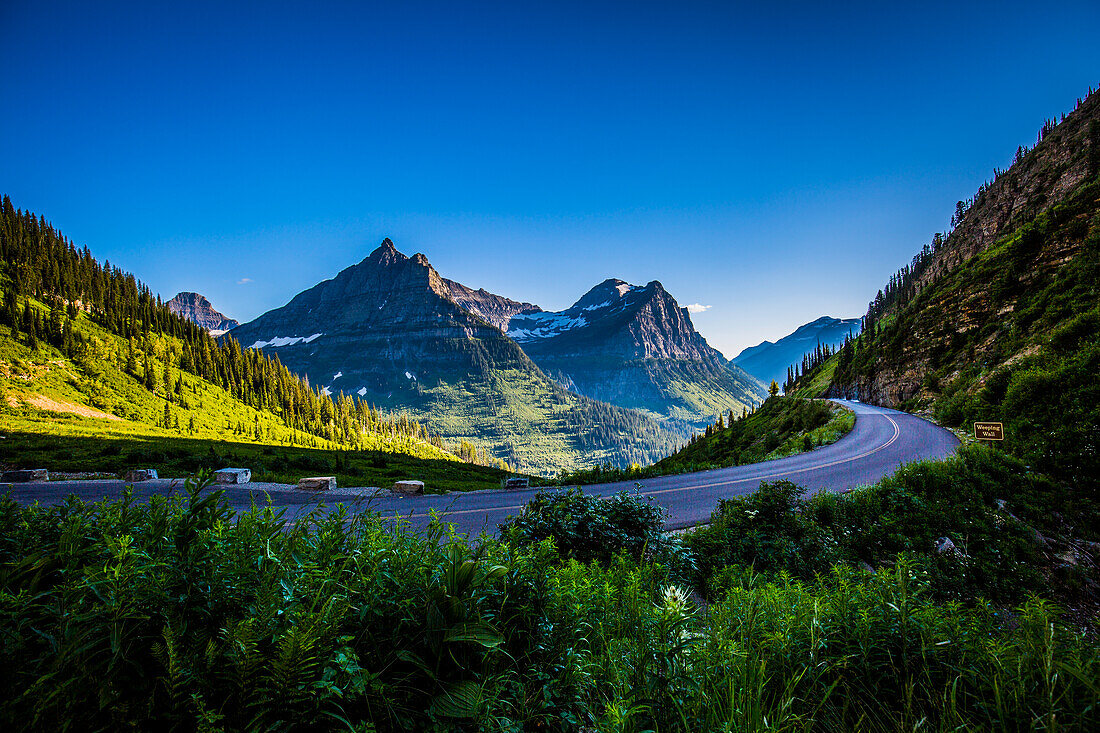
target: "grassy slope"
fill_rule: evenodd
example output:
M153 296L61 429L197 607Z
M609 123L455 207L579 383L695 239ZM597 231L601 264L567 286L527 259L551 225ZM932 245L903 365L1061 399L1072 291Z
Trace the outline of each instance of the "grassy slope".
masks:
M830 444L847 434L854 425L854 413L831 403L812 402L781 397L775 397L768 400L753 414L705 437L657 463L656 467L664 472L741 465L793 455L818 446Z
M831 403L815 402L786 397L774 397L767 400L757 411L719 431L715 430L667 457L649 466L634 465L626 469L602 467L561 475L554 480L557 485L587 484L684 473L740 465L789 456L836 442L854 427L854 413Z
M347 452L344 446L287 427L278 416L246 406L216 386L183 371L183 391L169 407L173 427L165 430L163 385L154 394L122 369L128 354L128 344L81 315L75 327L93 341L87 357L68 361L59 351L42 343L33 351L11 337L10 329L0 325L0 427L6 436L2 463L11 466L43 465L56 470L120 471L133 466L155 466L166 474L191 472L201 467L216 468L235 462L254 468L257 480L295 481L304 474L335 474L340 485L388 485L398 478L420 478L438 489L472 489L497 487L501 472L460 463L452 455L424 441L370 434L364 436L363 452ZM179 346L167 337L150 338L151 354ZM161 375L163 368L154 355L154 369Z

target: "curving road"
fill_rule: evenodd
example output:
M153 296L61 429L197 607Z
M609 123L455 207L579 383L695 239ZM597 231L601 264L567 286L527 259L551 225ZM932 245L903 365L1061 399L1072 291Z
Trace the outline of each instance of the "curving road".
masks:
M719 499L752 493L762 481L789 479L812 492L821 489L836 491L873 483L910 461L944 458L954 452L959 442L952 433L908 413L842 400L835 400L857 413L854 430L836 443L794 456L755 464L640 480L639 494L651 496L670 512L665 528L676 529L707 522ZM413 529L424 528L434 510L463 533L495 532L497 524L520 511L539 489L495 490L410 497L397 496L388 491L340 489L323 497L327 504L345 503L355 511L370 508L387 517L405 518ZM89 501L117 495L126 483L119 481L69 481L61 482L14 484L11 496L22 502L58 503L71 493ZM287 486L251 484L248 488L228 487L227 498L237 510L247 509L254 501L265 502L268 496L275 505L285 507L287 522L317 509L318 497ZM178 491L180 482L162 480L142 482L134 487L139 497ZM584 486L585 493L607 496L622 490L635 491L635 481Z

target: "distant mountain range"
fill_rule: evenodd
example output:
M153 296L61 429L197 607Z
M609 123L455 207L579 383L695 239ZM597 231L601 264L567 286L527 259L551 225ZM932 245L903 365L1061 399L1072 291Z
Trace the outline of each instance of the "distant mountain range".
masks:
M814 350L818 344L834 347L841 345L848 335L858 335L861 327L861 318L840 319L826 316L813 320L775 342L765 341L758 345L746 348L730 361L767 385L774 379L781 386L787 378L788 366L800 364L804 355Z
M207 330L213 335L218 336L239 325L238 321L227 317L215 309L207 298L200 294L192 292L180 292L166 304L170 311L186 319Z
M565 312L555 313L442 278L421 253L407 258L387 238L369 257L294 297L288 304L235 328L231 334L242 346L273 351L283 363L329 393L342 392L387 409L407 411L445 439L471 439L521 467L541 471L588 466L598 462L647 463L671 452L696 428L709 423L718 411L739 410L762 399L763 386L736 367L732 367L694 331L687 313L657 282L639 288L613 279L600 284Z

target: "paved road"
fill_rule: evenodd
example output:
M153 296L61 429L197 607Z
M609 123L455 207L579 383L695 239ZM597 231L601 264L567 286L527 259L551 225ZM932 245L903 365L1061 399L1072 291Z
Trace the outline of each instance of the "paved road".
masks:
M705 522L720 499L752 493L762 481L788 479L813 491L821 489L837 491L874 482L905 464L917 460L943 458L955 451L959 442L952 433L907 413L840 400L858 416L852 432L834 444L791 457L742 466L640 480L640 494L654 497L669 513L666 528L677 529ZM517 514L539 489L509 491L493 490L402 498L386 491L342 489L325 497L326 503L344 502L355 510L373 509L388 517L400 516L416 529L426 526L433 509L463 533L495 532L496 525L510 515ZM247 488L229 487L226 498L237 510L246 509L255 501L285 507L288 522L317 509L317 496L284 485L252 484ZM18 501L54 504L73 493L88 501L119 495L125 482L105 480L15 484L11 493ZM141 498L180 490L182 483L164 479L136 484L135 492ZM622 490L635 491L635 481L586 486L584 492L607 496Z

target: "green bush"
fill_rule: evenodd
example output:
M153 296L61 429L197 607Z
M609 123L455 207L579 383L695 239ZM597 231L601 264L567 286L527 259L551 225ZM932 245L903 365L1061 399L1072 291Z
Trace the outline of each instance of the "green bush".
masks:
M551 538L560 556L584 563L596 561L606 563L616 556L623 554L635 560L648 559L663 563L673 568L679 576L691 571L689 556L682 549L679 540L666 537L663 532L665 513L650 497L632 496L624 491L606 499L574 489L564 491L545 491L537 493L518 517L513 517L499 526L502 539L518 547L528 546Z
M916 556L929 575L938 598L972 600L982 596L1005 602L1019 602L1027 591L1044 585L1037 569L1038 557L1032 530L1013 517L1031 521L1049 510L1061 491L1058 485L1031 471L1018 460L986 447L969 447L946 461L910 464L872 486L841 496L820 493L804 500L803 489L787 481L764 483L754 494L720 502L708 525L687 534L684 541L696 558L695 584L713 594L714 579L726 565L752 568L771 577L781 572L808 580L835 564L891 566L902 553ZM934 545L941 536L951 539L961 552L935 553ZM996 505L999 499L1006 501L1003 510Z

